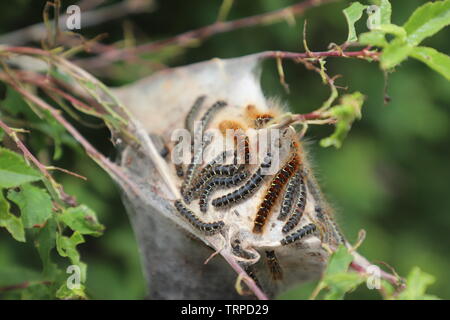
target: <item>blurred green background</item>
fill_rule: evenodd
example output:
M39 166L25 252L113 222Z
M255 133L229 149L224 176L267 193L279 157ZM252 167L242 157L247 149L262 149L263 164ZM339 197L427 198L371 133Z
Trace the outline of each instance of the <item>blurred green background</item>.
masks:
M392 101L384 105L384 77L377 64L337 57L327 62L329 75L342 74L338 84L348 88L348 92L359 91L368 96L363 108L363 119L355 123L341 150L319 148L317 141L331 133L332 127L313 127L308 133L309 149L321 184L336 212L338 221L349 241L355 241L359 230L364 228L368 234L359 251L373 262L385 261L404 277L415 265L438 279L428 292L446 299L450 298L450 236L450 147L450 85L444 78L415 60L405 61L389 78L387 91ZM117 189L108 176L81 152L65 147L63 157L55 164L89 177L87 182L59 173L56 178L65 186L66 191L93 208L107 229L103 237L89 239L80 247L83 261L88 264L87 292L93 299L141 299L145 297L145 283L141 270L137 246ZM347 26L341 10L348 6L349 1L339 1L307 11L292 27L285 22L239 30L215 36L194 47L186 49L170 48L159 53L143 55L143 59L171 66L177 66L209 59L213 57L228 58L266 50L302 51L302 32L304 19L308 19L307 36L309 48L314 51L325 50L330 42L343 43L347 36ZM212 23L216 20L221 0L159 1L154 12L132 15L80 31L87 39L105 31L109 34L106 43L120 41L124 36L124 28L133 31L137 43L165 38ZM292 62L284 62L284 68L290 94L280 85L274 61L268 61L263 74L263 86L267 95L281 97L294 111L304 113L314 110L328 97L329 89L322 85L318 75ZM24 272L39 272L41 268L39 257L33 245L14 242L5 230L0 229L0 267L4 269L24 268ZM0 3L0 34L42 21L43 1L18 0ZM117 63L106 70L90 70L109 85L119 85L133 81L152 72L152 68ZM238 0L234 4L228 19L234 19L278 9L297 2L284 0ZM402 25L411 13L425 1L418 0L393 1L393 23ZM80 129L97 147L110 157L114 155L107 130ZM448 29L425 41L425 44L449 55L450 48ZM347 298L380 298L377 292L360 288ZM302 287L282 296L292 298L302 296ZM361 20L356 26L361 32L366 31L365 22ZM64 9L75 1L62 1ZM104 1L107 5L118 1Z

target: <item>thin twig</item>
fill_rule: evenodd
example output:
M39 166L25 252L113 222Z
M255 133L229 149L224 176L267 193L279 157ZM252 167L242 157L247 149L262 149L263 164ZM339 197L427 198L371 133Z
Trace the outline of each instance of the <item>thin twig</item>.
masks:
M101 24L111 20L119 18L133 13L137 13L150 10L154 8L154 1L150 0L126 0L110 6L90 11L82 12L82 27L85 28ZM11 45L21 45L28 42L38 42L46 36L47 31L44 23L39 23L0 36L0 43ZM59 19L59 29L65 30L66 28L67 15L62 15ZM49 23L53 24L55 22L50 20Z
M156 51L168 46L176 45L177 46L185 46L190 44L194 41L204 40L210 37L218 34L259 25L265 25L275 23L283 20L287 17L302 14L308 9L324 4L336 1L338 0L307 0L296 4L271 12L247 17L226 22L218 21L210 25L186 32L173 37L140 45L134 48L128 48L120 50L110 50L95 57L76 61L76 63L85 68L91 69L104 67L115 61L122 60L128 60L139 54Z
M101 166L111 174L119 178L138 196L143 197L143 196L139 188L129 180L129 178L121 171L119 167L101 154L64 118L58 110L52 107L40 98L34 95L28 91L20 87L13 81L4 75L0 75L0 79L8 83L12 88L18 92L25 98L35 104L40 108L48 111L60 124L64 126L69 133L81 144L89 156L97 162Z

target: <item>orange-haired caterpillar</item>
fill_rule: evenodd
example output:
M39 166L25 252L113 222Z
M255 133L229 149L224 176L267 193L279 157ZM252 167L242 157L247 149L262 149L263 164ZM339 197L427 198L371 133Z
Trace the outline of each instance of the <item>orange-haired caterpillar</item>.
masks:
M303 176L301 176L300 183L300 189L297 198L294 212L286 223L283 227L282 231L283 233L287 233L289 232L297 226L303 214L306 204L306 185L305 185Z
M269 152L266 157L263 161L258 169L249 179L245 184L238 189L219 198L213 199L212 204L215 207L224 207L232 203L235 203L245 199L255 192L260 186L264 179L264 176L262 172L264 168L270 168L271 164L271 155Z
M248 171L243 171L230 176L221 177L221 176L213 178L206 186L203 190L200 196L199 203L201 213L202 212L206 212L208 208L208 198L211 193L216 186L222 186L225 188L227 188L238 185L248 177Z
M254 233L261 233L264 226L270 214L272 209L284 186L287 182L290 177L294 174L298 167L300 163L299 157L296 153L284 166L282 169L280 169L273 179L270 186L265 195L263 200L260 205L255 218L253 230Z
M271 275L273 280L282 280L283 278L283 272L274 251L265 251L266 255L266 259L269 269Z
M294 201L300 189L301 178L302 174L301 170L297 170L297 172L290 178L288 182L283 196L283 200L280 207L280 212L277 219L283 222L290 213L293 207Z
M316 225L311 223L301 228L292 234L284 238L280 241L283 246L294 242L300 240L306 236L315 232L317 228Z
M186 207L183 204L180 200L176 200L174 204L177 210L192 226L208 235L212 235L220 231L225 225L223 221L219 221L208 223L201 220L190 210Z

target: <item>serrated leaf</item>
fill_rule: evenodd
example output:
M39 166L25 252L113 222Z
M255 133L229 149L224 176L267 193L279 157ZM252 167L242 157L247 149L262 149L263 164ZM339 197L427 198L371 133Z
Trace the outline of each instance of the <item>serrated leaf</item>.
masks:
M353 2L350 6L343 10L343 12L347 21L348 27L348 36L346 42L353 42L357 41L358 38L356 32L354 24L361 18L364 10L367 6L365 6L358 2Z
M104 226L98 222L95 212L91 210L91 209L84 205L79 206L74 208L70 208L64 211L58 218L61 221L71 228L71 229L80 233L80 234L84 234L96 236L100 236L104 230Z
M359 91L354 93L345 95L341 97L340 104L332 107L328 112L332 117L336 118L335 130L331 136L325 138L320 141L320 145L323 147L335 146L336 148L340 148L351 127L353 122L357 119L361 118L361 109L364 101L364 97Z
M37 225L39 226L43 225L52 214L52 204L51 199L46 190L27 184L21 186L19 191L13 190L9 190L7 197L19 206L21 213L21 217L25 228L30 228Z
M432 48L428 47L416 47L411 51L410 56L421 61L426 64L432 69L436 71L442 75L448 80L450 80L450 57Z
M436 297L429 295L425 294L427 287L435 282L435 278L432 276L422 271L421 271L419 267L414 267L407 277L406 289L399 294L398 299L403 300L416 300L433 299L437 299Z
M431 3L432 2L427 3L416 9L404 25L404 27L408 35L407 40L410 45L415 46L419 44L424 39L433 35L443 28L450 24L450 0L443 1L438 1Z
M41 175L40 172L29 166L24 160L22 156L16 153L4 148L0 148L0 187L4 188L8 188L17 186L21 185L25 183L36 181L41 179Z
M21 218L14 215L10 212L10 206L7 200L4 198L2 189L0 192L0 227L5 227L15 240L21 242L25 242L25 233L23 224Z
M384 69L390 69L396 66L406 59L409 55L413 48L413 47L409 46L406 42L402 41L399 39L394 39L389 45L385 47L380 58L381 66Z
M60 256L69 258L72 264L79 266L81 270L81 281L85 283L86 276L86 272L87 266L80 261L80 255L76 247L80 244L85 242L83 237L79 232L74 232L70 238L57 233L56 240L56 247L58 252Z

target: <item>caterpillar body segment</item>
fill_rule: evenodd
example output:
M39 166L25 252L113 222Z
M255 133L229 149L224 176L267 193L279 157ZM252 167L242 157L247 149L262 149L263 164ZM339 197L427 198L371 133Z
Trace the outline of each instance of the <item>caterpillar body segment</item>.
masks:
M292 158L280 169L273 179L265 195L263 200L260 205L255 218L254 222L253 233L261 233L266 222L271 212L276 201L281 193L282 190L285 185L290 177L297 171L300 164L300 160L296 153Z
M273 280L278 281L283 279L283 272L278 260L276 256L274 251L265 251L267 264L268 265L269 271Z
M279 214L277 218L278 220L283 221L289 216L291 212L296 198L300 189L301 176L302 174L301 170L297 170L297 171L289 180L286 186L285 192L284 192L281 205Z
M212 235L220 232L225 225L223 221L220 220L215 222L205 222L200 219L179 200L175 200L175 207L182 217L183 216L192 226L208 235Z
M224 207L234 203L237 203L247 198L253 194L261 185L265 177L262 172L265 168L270 168L272 159L270 153L268 155L258 169L247 181L247 182L238 189L232 192L212 200L212 205L217 208Z
M283 233L287 233L294 229L298 224L300 220L303 215L305 208L307 199L306 188L306 184L305 186L303 175L300 180L300 188L297 197L293 214L291 215L285 225L283 226L282 231Z
M317 230L317 226L316 225L311 223L301 228L295 232L290 235L287 236L280 241L281 245L283 245L284 246L300 240L306 236L311 234Z
M201 213L202 212L206 212L208 208L208 199L211 194L215 188L220 187L227 188L239 185L242 182L247 178L249 174L247 170L242 172L239 172L231 176L227 176L221 177L223 176L216 177L209 181L206 186L203 190L200 196L199 203Z

